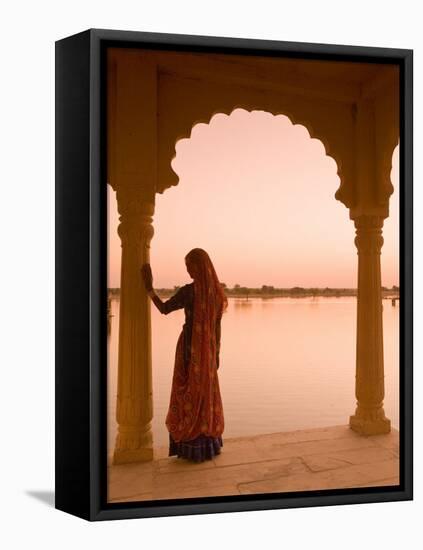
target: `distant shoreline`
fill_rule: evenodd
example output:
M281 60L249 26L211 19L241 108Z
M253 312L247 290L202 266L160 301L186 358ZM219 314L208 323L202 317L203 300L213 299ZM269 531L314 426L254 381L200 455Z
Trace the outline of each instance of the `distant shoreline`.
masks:
M293 298L320 297L357 297L357 289L337 288L306 288L296 287L288 289L273 289L269 291L268 288L262 289L241 287L230 289L226 288L225 293L228 298L263 298L267 299L285 297ZM382 298L387 299L399 299L400 292L398 287L394 287L390 289L386 288L382 288ZM172 289L165 289L155 288L156 293L162 298L168 298L175 294L179 287ZM109 288L108 291L109 296L120 296L120 288Z

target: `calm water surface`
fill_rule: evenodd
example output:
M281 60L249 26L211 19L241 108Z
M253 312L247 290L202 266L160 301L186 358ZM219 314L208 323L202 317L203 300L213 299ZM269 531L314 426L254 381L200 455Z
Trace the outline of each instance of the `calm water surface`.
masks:
M328 298L311 298L229 299L229 307L222 320L221 365L218 372L225 416L224 438L345 424L355 409L354 383L355 379L356 298ZM153 429L154 445L168 445L168 436L165 421L170 393L176 343L184 321L183 309L173 312L166 316L160 314L152 303L153 361L153 390L154 408ZM399 424L399 306L393 307L388 299L384 303L385 412L397 429ZM108 422L109 449L113 448L116 432L116 406L119 299L112 299L112 327L109 339Z

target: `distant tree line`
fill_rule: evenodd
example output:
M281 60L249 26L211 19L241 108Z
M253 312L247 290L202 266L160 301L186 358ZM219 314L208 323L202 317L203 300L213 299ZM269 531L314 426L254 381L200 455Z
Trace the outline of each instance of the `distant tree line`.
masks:
M292 296L296 297L301 296L357 296L357 288L334 288L326 287L322 288L316 287L306 288L298 286L287 288L279 288L272 285L263 285L260 287L250 287L242 286L237 283L230 289L225 283L221 283L226 295L229 296L248 297L261 296L271 297L284 296ZM155 288L156 292L164 297L173 295L181 287L176 285L172 288ZM390 288L382 286L382 296L397 296L399 293L399 287L395 285ZM109 288L109 296L120 295L120 288Z

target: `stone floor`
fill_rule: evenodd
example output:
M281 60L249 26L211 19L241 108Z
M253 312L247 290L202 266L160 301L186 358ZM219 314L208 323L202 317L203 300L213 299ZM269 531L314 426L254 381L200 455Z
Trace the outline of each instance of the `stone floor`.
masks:
M359 436L347 426L333 426L331 427L237 438L225 439L222 453L213 460L198 464L174 457L167 457L168 448L157 448L152 462L114 466L109 466L109 502L122 502L180 498L297 491L339 488L399 485L399 432L393 429L389 435L369 436Z

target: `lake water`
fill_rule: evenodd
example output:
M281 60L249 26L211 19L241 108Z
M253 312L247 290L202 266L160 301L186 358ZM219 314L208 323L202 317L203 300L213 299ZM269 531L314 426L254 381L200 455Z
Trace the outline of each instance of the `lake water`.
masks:
M313 298L260 298L244 299L230 298L227 312L223 315L220 368L218 372L225 417L225 438L346 424L355 409L354 385L355 381L356 299L347 297L331 298L317 297ZM170 393L176 343L184 321L184 313L181 309L166 316L160 314L152 303L153 398L154 402L153 437L155 446L168 445L168 436L165 421ZM384 333L385 383L385 412L395 428L399 427L399 305L392 306L390 300L384 300L383 321ZM116 406L119 299L113 298L112 303L112 327L109 339L108 426L109 450L113 449L116 432Z

